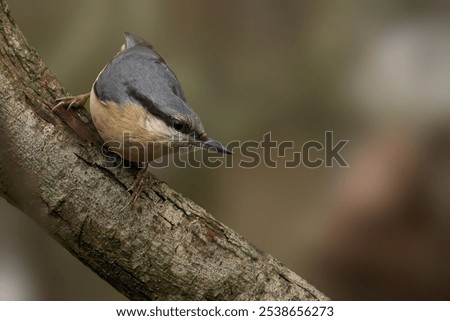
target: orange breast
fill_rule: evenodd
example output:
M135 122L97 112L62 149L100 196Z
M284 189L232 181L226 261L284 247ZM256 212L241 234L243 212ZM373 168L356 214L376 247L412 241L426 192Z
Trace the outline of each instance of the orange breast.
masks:
M120 155L127 160L137 163L147 162L158 159L167 154L171 151L167 138L162 137L161 133L156 133L151 131L146 128L146 121L148 114L142 107L130 102L124 106L119 106L113 102L102 102L97 98L92 89L90 97L90 111L94 124L103 140L108 145L110 150Z

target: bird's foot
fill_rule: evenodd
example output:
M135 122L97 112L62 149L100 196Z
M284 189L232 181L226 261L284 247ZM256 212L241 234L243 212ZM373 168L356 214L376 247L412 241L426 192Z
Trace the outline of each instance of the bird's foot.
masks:
M86 102L89 98L90 97L90 93L85 93L87 94L83 94L76 96L70 96L59 98L55 100L57 103L52 109L52 110L56 110L57 108L62 107L62 106L67 107L67 111L73 107L80 107L84 106Z
M127 209L133 205L136 202L140 195L145 185L150 177L149 172L150 167L148 163L146 163L144 168L141 169L138 173L136 177L136 178L131 186L127 191L128 192L132 191L131 195L126 206L122 209L124 210Z

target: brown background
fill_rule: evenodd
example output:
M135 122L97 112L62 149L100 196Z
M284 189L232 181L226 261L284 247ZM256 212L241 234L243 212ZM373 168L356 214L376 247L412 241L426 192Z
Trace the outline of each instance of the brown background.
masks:
M87 92L98 73L121 46L123 30L140 34L153 44L179 77L189 102L201 117L209 134L224 143L234 140L259 140L271 130L273 139L294 141L297 151L308 140L324 141L324 131L334 131L335 139L350 139L343 153L350 167L309 169L303 166L293 169L268 167L262 164L256 168L180 169L174 167L154 171L170 185L195 201L258 247L270 253L333 299L450 299L450 276L448 271L450 167L448 107L450 103L450 5L443 1L371 1L367 0L321 1L127 1L9 0L11 11L26 37L69 91L75 94ZM0 299L27 300L59 300L124 299L121 295L71 256L24 215L0 200ZM234 159L235 166L243 156L237 154Z

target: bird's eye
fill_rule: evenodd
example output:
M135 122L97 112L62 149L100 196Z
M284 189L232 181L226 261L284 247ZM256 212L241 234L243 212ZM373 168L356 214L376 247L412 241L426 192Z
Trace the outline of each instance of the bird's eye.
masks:
M172 124L173 128L178 131L181 131L184 127L184 123L177 119L175 119Z

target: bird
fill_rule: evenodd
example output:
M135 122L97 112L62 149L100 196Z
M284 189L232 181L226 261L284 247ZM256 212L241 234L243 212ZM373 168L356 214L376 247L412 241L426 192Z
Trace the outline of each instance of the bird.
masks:
M156 51L151 44L141 37L129 32L124 32L125 42L121 49L107 64L100 72L93 84L90 92L82 95L64 97L57 99L53 110L63 106L70 108L84 106L89 98L91 118L100 136L111 151L119 155L123 158L138 165L141 169L132 185L128 191L132 191L129 204L133 204L138 198L149 175L150 162L187 147L191 150L195 147L212 150L224 154L233 154L224 145L208 136L198 115L188 104L178 79L165 61Z

